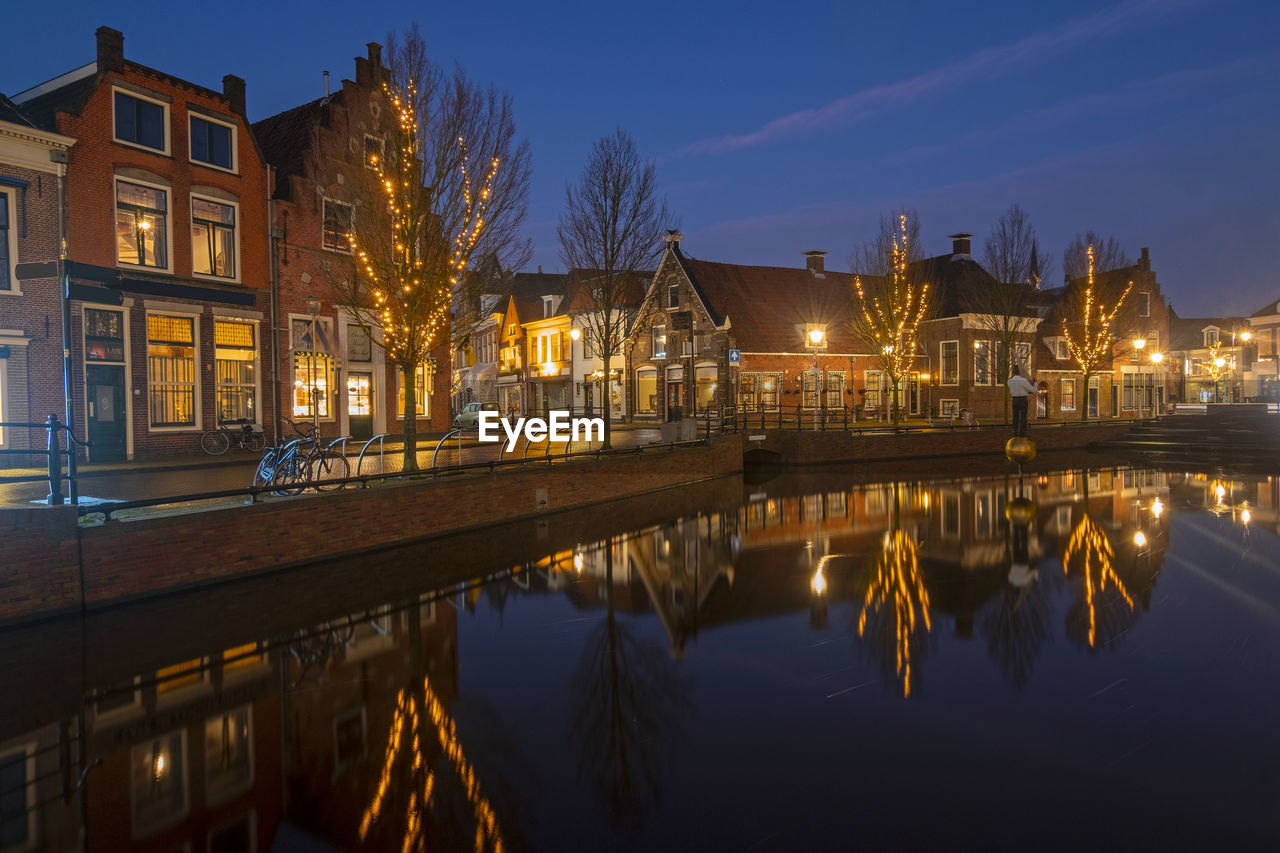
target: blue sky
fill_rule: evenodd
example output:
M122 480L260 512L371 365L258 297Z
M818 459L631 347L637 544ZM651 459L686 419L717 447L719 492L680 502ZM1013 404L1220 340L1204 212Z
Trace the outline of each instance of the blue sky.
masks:
M0 91L16 92L94 58L94 28L103 23L124 31L126 57L217 89L227 72L247 79L250 117L255 120L321 95L323 69L347 78L365 45L417 20L440 61L462 63L473 77L506 88L514 97L520 129L532 144L534 173L528 229L537 246L533 264L561 270L554 231L566 182L575 179L594 140L621 125L659 165L659 177L695 258L798 267L805 249L828 249L828 268L847 269L850 249L871 235L880 212L907 205L918 209L927 253L943 252L953 231L975 231L979 244L1000 212L1015 200L1029 210L1045 249L1058 259L1071 235L1091 229L1118 237L1132 257L1145 245L1167 295L1182 316L1249 313L1280 294L1272 247L1280 241L1280 109L1280 3L1221 0L1054 0L963 4L930 2L694 2L653 7L614 3L494 3L481 4L225 3L197 8L140 2L109 11L86 2L8 9L7 24L26 37L7 46Z

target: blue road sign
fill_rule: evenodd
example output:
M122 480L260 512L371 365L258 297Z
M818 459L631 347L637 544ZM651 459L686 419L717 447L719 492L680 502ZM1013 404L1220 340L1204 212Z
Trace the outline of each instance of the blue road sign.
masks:
M730 349L728 353L728 360L730 364L736 364L740 363L740 351L737 349Z

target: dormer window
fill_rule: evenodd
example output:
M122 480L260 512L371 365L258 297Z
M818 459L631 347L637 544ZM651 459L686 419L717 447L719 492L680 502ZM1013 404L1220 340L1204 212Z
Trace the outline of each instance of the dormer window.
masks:
M543 300L544 318L550 318L553 314L553 297L544 295Z
M1211 347L1219 341L1219 330L1215 328L1204 329L1203 335L1204 337L1204 346L1207 348Z
M1057 344L1056 351L1058 359L1065 359L1069 358L1069 353L1067 343L1065 339L1058 339Z

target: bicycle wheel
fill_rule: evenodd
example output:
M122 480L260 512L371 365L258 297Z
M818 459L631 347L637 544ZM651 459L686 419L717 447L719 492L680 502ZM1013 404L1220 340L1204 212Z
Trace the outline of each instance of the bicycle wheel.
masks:
M245 448L252 452L259 452L263 450L265 443L264 435L260 433L251 433L244 443Z
M333 451L322 451L317 457L310 460L310 480L317 490L332 490L344 488L346 483L333 481L342 480L350 476L350 468L348 460L343 455Z
M230 443L229 439L225 432L218 429L213 429L203 433L200 439L200 445L202 450L208 454L216 456L224 453L229 449Z
M306 486L307 482L306 472L301 462L296 455L290 455L277 466L272 477L272 485L277 487L273 493L284 496L300 494Z
M253 480L253 486L258 487L268 485L272 480L276 464L276 453L275 448L267 448L255 472Z

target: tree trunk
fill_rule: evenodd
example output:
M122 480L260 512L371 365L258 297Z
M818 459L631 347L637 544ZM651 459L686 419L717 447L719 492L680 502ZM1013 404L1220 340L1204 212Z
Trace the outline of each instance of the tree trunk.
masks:
M1082 380L1081 397L1077 402L1080 410L1080 421L1085 422L1088 418L1089 392L1089 385L1091 374L1085 373Z
M603 449L608 450L612 448L611 441L611 399L610 395L611 381L611 375L610 371L611 357L606 351L602 356L603 366L603 377L601 387L601 391L604 426L603 441Z
M400 364L402 386L404 390L404 445L402 471L418 471L417 454L417 440L416 419L417 393L415 377L416 370L414 365Z

